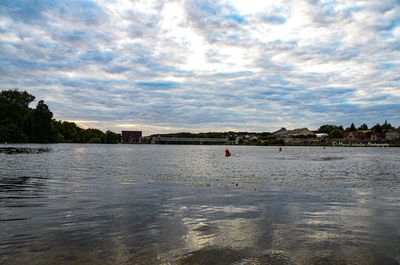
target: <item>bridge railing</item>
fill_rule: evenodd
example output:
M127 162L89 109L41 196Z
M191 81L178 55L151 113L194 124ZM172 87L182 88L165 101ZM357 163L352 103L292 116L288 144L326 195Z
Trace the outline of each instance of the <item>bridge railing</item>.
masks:
M153 137L153 142L157 143L164 142L178 142L205 143L228 143L228 138L196 138L176 137Z

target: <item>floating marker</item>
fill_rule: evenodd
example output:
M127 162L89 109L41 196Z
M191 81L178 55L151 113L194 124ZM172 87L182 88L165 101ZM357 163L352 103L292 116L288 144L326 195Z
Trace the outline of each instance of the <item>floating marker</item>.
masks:
M231 155L231 153L229 149L226 149L225 151L225 155L226 157L230 157Z

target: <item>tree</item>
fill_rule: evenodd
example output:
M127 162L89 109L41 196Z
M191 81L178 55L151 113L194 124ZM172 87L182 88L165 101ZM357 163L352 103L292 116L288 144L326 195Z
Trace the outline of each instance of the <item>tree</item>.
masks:
M84 142L93 143L101 143L104 136L104 134L101 130L90 128L85 130L82 133L83 138L80 139Z
M118 143L119 141L119 135L111 131L107 130L103 138L103 142L106 143L110 144L113 143Z
M15 123L11 122L7 122L0 125L0 142L2 143L6 142L7 143L15 143L24 142L26 141L25 137L20 129Z
M65 142L65 138L63 134L62 133L63 130L62 121L58 121L53 119L52 122L52 139L51 141L55 143L61 143Z
M359 127L358 130L368 130L368 127L365 123Z
M13 90L5 90L0 92L0 132L1 130L0 138L0 142L24 142L27 140L27 136L24 133L24 126L26 122L29 118L29 110L30 112L29 104L36 98L30 94L26 91L22 92L17 89Z
M329 134L336 126L332 125L322 125L318 130L319 133L325 133Z
M51 142L52 136L52 120L53 114L49 109L47 105L45 104L43 100L40 100L37 105L36 108L33 113L33 125L32 140L33 142L42 143L46 143Z
M63 121L60 129L61 135L62 133L64 137L66 142L79 142L81 138L80 135L80 131L82 131L82 129L78 127L75 123L71 122Z
M357 130L354 124L355 123L352 123L349 129L351 131L356 131Z
M330 125L322 125L318 130L319 133L327 133L329 136L333 130L336 129L342 132L344 130L342 126Z
M386 131L393 128L393 126L389 123L388 123L386 119L385 122L382 126L382 130Z
M379 123L375 125L371 128L371 129L373 133L382 133L382 128L380 124Z
M333 139L341 138L343 132L344 131L338 128L334 128L329 134L329 137Z
M30 103L36 98L27 92L15 89L13 90L5 90L0 92L0 142L13 142L17 143L30 141L31 142L45 143L56 142L74 142L115 143L119 142L119 136L113 132L109 131L105 134L101 131L97 129L89 129L85 130L78 127L74 122L58 121L52 119L53 114L43 100L39 101L35 109L29 107Z
M24 116L29 109L29 105L35 98L34 96L25 91L22 92L17 89L12 90L5 90L0 92L0 120L8 119L12 119L20 122L21 126L23 121Z

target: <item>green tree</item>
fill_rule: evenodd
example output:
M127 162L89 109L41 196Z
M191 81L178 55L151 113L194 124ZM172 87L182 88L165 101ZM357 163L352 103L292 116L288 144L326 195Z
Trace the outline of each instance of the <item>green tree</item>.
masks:
M322 125L318 130L319 133L325 133L329 135L331 135L332 131L336 129L338 130L336 131L340 131L343 132L343 130L344 130L342 126L330 125Z
M365 123L359 127L358 130L368 130L368 127Z
M382 126L382 130L386 131L393 128L393 126L389 123L388 123L386 119L385 122Z
M334 128L334 129L330 131L329 136L330 138L335 139L341 138L343 132L344 131L339 128Z
M84 142L91 143L101 143L103 138L104 138L104 134L101 130L91 128L84 130L82 133L83 138L80 139Z
M36 108L33 113L33 126L32 141L35 142L42 143L46 143L51 142L52 138L52 120L53 114L49 109L47 105L45 104L43 100L40 100L37 105Z
M318 130L319 133L325 133L329 134L335 127L334 125L322 125Z
M83 129L79 128L76 124L72 122L62 121L58 121L54 123L53 122L53 126L56 126L57 131L61 134L63 135L64 139L65 142L69 143L76 142L76 143L81 142L81 131L83 131Z
M61 143L65 142L65 138L63 134L62 133L62 121L52 120L52 142L57 143Z
M74 122L58 121L52 119L53 114L43 100L39 101L35 109L29 107L30 103L36 98L25 91L15 90L4 90L0 92L0 142L24 142L28 141L41 143L58 142L90 142L99 143L103 142L110 143L116 143L120 140L118 135L110 131L105 134L101 131L97 129L89 129L85 130L78 127Z
M110 144L113 143L118 143L119 141L119 135L111 131L107 130L105 134L104 135L103 142L106 143Z
M382 133L382 128L380 124L379 123L375 125L371 128L371 129L373 133Z
M349 128L350 131L356 131L357 130L353 122Z
M25 142L27 139L27 135L24 134L24 126L29 118L29 114L30 110L29 105L35 98L34 96L25 91L22 92L16 89L12 90L4 90L0 92L0 142Z
M16 123L10 122L5 122L7 123L2 123L0 126L0 142L3 143L5 142L10 143L14 143L25 142L26 140L25 136L17 125Z

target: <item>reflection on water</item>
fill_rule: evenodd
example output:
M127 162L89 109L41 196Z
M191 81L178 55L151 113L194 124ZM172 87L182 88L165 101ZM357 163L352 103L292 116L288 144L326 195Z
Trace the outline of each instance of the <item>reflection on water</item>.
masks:
M223 146L94 145L70 145L35 146L20 145L15 148L34 149L49 149L53 152L0 152L0 264L400 264L400 181L398 174L400 167L400 149L285 147L282 153L273 147L233 147L233 157L225 158Z
M35 147L0 147L0 153L9 154L37 154L47 152L51 152L52 150L51 148Z

